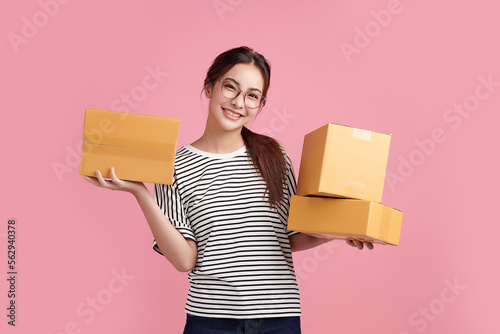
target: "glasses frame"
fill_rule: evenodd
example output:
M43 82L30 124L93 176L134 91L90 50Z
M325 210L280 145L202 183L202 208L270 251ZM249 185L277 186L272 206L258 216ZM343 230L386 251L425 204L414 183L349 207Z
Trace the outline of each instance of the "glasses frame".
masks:
M243 98L245 106L251 109L263 108L262 107L267 99L262 95L261 93L252 92L254 95L255 93L261 96L260 104L256 107L250 107L246 102L246 95L250 93L251 92L245 92L235 83L231 80L227 79L220 79L219 81L221 84L221 92L223 96L229 99L235 99L243 92L244 96ZM225 81L231 82L237 87L238 91L238 92L235 97L231 98L226 96L223 91L224 87L223 82Z

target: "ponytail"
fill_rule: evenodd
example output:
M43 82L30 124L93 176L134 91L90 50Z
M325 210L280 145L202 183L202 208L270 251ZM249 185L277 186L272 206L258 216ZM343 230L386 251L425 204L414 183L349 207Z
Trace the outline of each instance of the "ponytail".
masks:
M275 207L284 200L284 193L283 186L286 180L287 163L285 157L281 148L277 141L270 137L255 133L243 126L241 133L247 149L247 153L257 171L262 177L266 184L266 191L269 196L270 207Z

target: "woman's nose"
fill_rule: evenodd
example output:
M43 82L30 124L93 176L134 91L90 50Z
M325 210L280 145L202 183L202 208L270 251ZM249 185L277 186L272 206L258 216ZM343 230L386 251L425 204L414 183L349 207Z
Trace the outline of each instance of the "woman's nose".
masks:
M232 105L236 107L241 109L242 108L244 104L244 100L245 96L243 92L239 92L241 93L232 100Z

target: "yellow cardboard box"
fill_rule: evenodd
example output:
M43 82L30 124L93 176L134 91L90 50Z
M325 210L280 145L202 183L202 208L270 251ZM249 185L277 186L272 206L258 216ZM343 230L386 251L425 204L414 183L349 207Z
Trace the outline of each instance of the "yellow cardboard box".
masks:
M291 200L288 222L288 229L305 233L323 238L336 239L354 238L380 244L398 245L400 236L403 212L373 201L352 199L347 199L320 197L305 197L294 195Z
M329 123L305 136L298 179L297 195L306 196L324 196L352 198L370 200L381 202L390 144L391 135Z
M95 176L96 169L100 171L105 178L110 178L110 167L114 167L118 178L125 180L165 184L172 184L175 154L177 144L179 120L172 118L104 110L94 109L87 109L85 115L80 175Z

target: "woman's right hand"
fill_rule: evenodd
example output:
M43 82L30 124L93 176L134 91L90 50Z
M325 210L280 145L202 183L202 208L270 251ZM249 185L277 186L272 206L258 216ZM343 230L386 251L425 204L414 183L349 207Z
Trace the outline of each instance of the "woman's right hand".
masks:
M96 171L96 177L83 176L85 179L91 183L99 187L107 188L112 190L125 191L131 193L135 196L142 191L147 190L146 186L141 182L120 180L116 175L113 166L110 170L111 179L109 180L104 179L100 171Z

